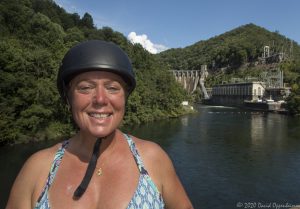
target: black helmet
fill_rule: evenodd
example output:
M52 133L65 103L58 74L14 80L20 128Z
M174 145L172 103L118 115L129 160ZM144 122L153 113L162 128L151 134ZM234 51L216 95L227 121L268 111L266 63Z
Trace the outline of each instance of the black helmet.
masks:
M61 96L65 101L66 97L66 87L72 78L80 73L97 70L111 72L120 75L127 84L129 88L128 90L129 95L135 87L136 83L134 74L131 63L128 57L124 51L119 47L113 43L97 40L91 40L80 43L69 50L64 57L60 66L57 78L57 87Z

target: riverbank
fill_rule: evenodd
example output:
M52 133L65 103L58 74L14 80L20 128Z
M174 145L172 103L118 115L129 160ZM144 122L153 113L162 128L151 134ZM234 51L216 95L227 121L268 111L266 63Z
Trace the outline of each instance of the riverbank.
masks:
M39 130L38 133L32 133L30 136L26 135L22 135L21 137L17 137L13 140L6 141L0 140L0 146L10 145L12 146L18 144L23 144L34 143L44 141L56 141L60 139L64 139L74 135L76 131L76 127L71 123L63 124L58 122L52 124L44 130ZM147 112L143 115L136 115L133 113L128 113L131 115L125 115L124 119L120 127L121 129L125 126L134 126L149 123L156 121L166 120L172 118L178 118L182 116L197 113L197 110L192 106L194 105L184 103L180 105L177 109L169 112L164 112L160 111L149 113L151 112Z
M203 105L214 106L222 106L233 107L250 110L257 111L275 113L289 115L290 115L289 111L286 108L286 103L282 101L277 102L273 101L260 101L262 102L254 101L247 101L247 100L242 103L221 103L213 102L213 101L209 99L207 100L203 100L202 103Z

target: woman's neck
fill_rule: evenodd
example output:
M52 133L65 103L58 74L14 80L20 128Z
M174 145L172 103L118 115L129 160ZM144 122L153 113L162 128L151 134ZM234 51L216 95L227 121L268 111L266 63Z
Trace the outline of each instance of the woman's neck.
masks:
M89 161L92 154L95 143L97 139L96 137L90 136L87 135L82 132L78 132L74 137L72 137L70 142L69 149L70 152L78 157L82 161L87 162ZM118 135L120 135L121 131L117 130L116 130L107 136L102 138L102 140L100 148L100 154L105 152L109 154L113 149L115 145L117 142Z

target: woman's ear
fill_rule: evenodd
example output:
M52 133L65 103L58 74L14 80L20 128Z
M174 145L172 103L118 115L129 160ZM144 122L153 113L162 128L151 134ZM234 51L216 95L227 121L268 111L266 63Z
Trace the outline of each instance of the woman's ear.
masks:
M70 111L71 107L71 81L68 85L68 87L65 87L64 94L65 92L65 101L67 106Z
M72 100L70 90L68 89L66 89L65 94L65 102L67 109L71 112L72 107L71 104L72 103L71 100Z
M71 108L72 109L69 97L68 95L66 98L66 104L67 108L69 111L70 112L71 112Z
M67 96L66 101L67 106L69 106L70 108L71 104L70 106L69 96L68 98Z

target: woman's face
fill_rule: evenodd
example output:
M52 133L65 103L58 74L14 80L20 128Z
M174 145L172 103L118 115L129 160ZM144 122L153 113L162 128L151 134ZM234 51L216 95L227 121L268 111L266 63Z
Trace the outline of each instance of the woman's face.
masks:
M69 100L72 110L73 117L81 132L88 135L96 137L105 137L114 131L119 125L123 118L125 111L125 102L126 98L125 87L125 83L120 76L113 73L101 71L92 71L80 74L71 80L69 92Z

